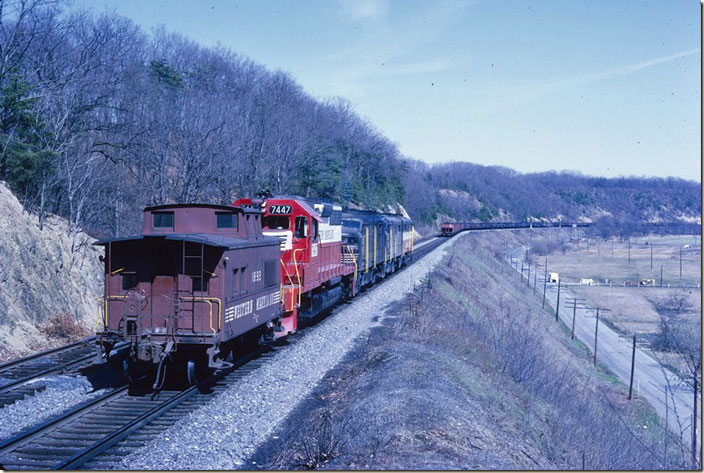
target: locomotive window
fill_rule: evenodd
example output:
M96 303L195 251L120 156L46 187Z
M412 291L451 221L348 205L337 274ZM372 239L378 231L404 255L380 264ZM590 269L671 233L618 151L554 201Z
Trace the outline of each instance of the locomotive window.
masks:
M221 228L236 229L236 218L235 214L222 212L221 214L219 211L216 215L217 224L217 228Z
M137 287L138 280L136 273L122 273L122 290L127 290L132 289Z
M174 224L174 212L153 212L153 228L173 228Z
M308 234L308 221L306 217L300 216L302 217L296 217L295 222L295 238L305 238Z
M319 235L318 230L318 222L317 220L313 220L313 229L312 233L314 241L315 240L317 240Z
M264 217L263 222L263 226L271 230L285 230L289 228L289 217L285 216L280 216L273 215Z

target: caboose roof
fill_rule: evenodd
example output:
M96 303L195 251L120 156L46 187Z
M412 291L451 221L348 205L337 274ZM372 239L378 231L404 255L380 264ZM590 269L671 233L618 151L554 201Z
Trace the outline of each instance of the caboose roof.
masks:
M251 240L218 235L192 233L184 234L172 233L170 234L146 235L140 235L107 239L97 241L93 245L106 245L110 243L129 241L137 241L147 239L162 239L176 241L181 241L206 244L210 246L231 249L256 247L267 246L276 246L280 245L280 239L277 237L263 237L256 240Z
M206 204L198 203L191 203L189 204L168 204L153 206L145 207L143 211L155 211L172 209L181 208L208 208L225 211L236 212L242 212L243 210L241 207L229 205Z

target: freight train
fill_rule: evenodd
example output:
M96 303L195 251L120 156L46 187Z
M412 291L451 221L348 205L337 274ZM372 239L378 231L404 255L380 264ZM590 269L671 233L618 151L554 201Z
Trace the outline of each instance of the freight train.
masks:
M548 227L586 227L591 225L588 223L575 223L553 222L449 222L440 224L441 236L450 237L460 232L470 230L499 229L541 228Z
M131 382L153 381L153 388L159 390L166 377L166 370L176 366L184 368L189 382L193 383L213 369L228 365L230 358L253 344L274 340L297 332L299 320L315 317L342 300L353 297L363 288L373 284L407 264L413 253L413 225L410 219L395 215L342 209L339 205L293 196L277 196L266 200L240 199L227 206L200 204L166 205L145 208L141 235L97 241L105 250L104 262L105 282L96 329L96 342L100 359L124 370Z

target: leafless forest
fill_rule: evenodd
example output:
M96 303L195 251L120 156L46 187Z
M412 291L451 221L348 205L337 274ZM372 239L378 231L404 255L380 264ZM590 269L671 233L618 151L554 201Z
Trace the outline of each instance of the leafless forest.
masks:
M641 178L608 179L583 177L577 173L520 174L505 168L456 163L431 166L400 154L396 145L355 112L351 104L340 98L317 100L310 96L286 73L268 70L254 61L222 47L202 47L180 35L162 30L147 33L128 19L111 13L98 16L65 7L66 3L53 0L0 0L0 176L42 224L47 212L67 217L72 233L82 228L95 235L127 234L136 230L141 206L172 202L231 202L233 196L252 196L262 192L315 196L376 209L401 202L418 223L432 225L440 218L491 220L537 218L605 218L612 221L669 220L701 214L699 184L681 179Z

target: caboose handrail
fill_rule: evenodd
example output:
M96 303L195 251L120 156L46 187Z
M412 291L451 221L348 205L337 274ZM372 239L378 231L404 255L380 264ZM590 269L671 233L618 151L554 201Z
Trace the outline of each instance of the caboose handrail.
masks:
M104 329L107 329L108 321L108 300L115 300L126 299L128 295L112 295L105 297L101 297L97 299L98 305L96 323L94 327L94 333L97 333L98 327L101 321L99 310L102 302L104 303L104 319L103 321L104 325Z
M217 301L218 307L218 330L222 327L222 300L216 297L190 296L184 296L180 299L207 303L209 306L210 315L209 319L211 332L212 330L213 334L217 333L213 326L213 312L212 303Z

